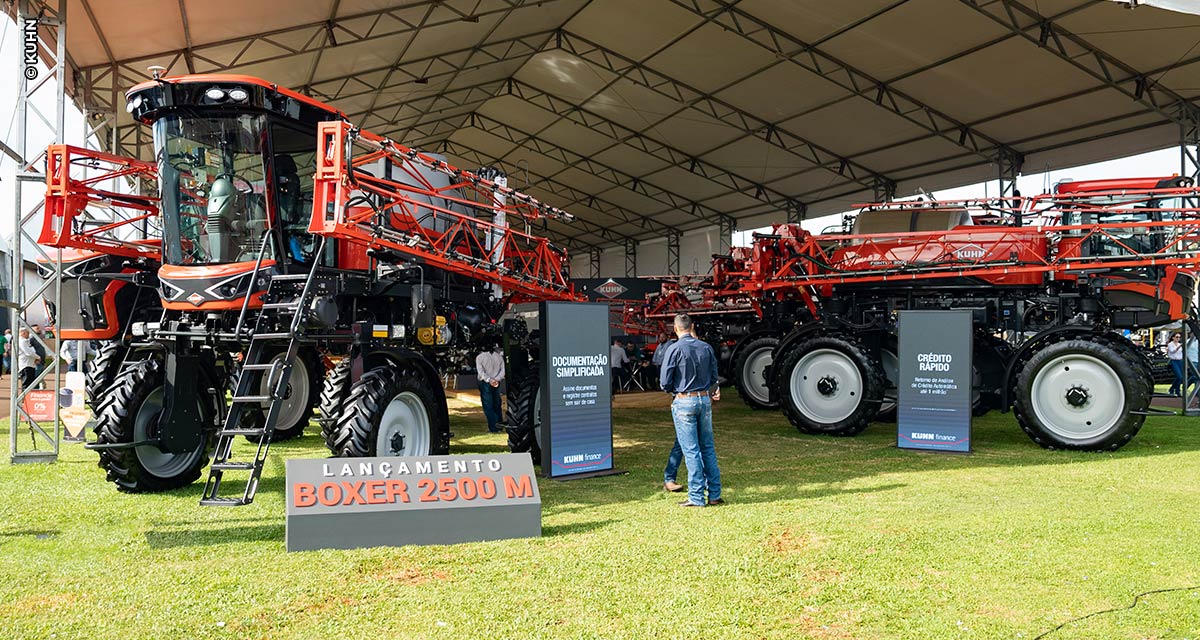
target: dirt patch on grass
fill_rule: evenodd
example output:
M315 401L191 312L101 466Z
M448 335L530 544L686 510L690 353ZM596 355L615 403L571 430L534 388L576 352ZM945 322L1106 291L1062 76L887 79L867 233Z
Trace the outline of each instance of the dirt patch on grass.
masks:
M5 605L0 606L0 618L15 614L40 613L58 611L76 607L81 602L90 602L91 598L84 594L69 592L50 594L34 594Z
M386 580L394 583L408 586L425 584L432 580L443 581L450 580L450 576L447 572L436 570L426 572L413 568L395 568L369 575L374 579L381 580Z
M777 554L786 554L813 550L825 546L828 542L828 538L809 532L795 532L790 528L786 528L781 531L769 537L767 541L768 549Z
M802 632L805 637L821 640L844 640L860 637L852 630L859 624L860 616L857 611L838 611L832 617L822 615L817 607L806 606L803 613L788 619L789 623Z

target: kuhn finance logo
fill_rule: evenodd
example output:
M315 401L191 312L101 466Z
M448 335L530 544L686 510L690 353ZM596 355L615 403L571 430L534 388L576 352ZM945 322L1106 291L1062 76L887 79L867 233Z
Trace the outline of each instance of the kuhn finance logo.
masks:
M599 294L609 298L614 298L626 292L628 289L610 278L604 283L598 286L594 290Z

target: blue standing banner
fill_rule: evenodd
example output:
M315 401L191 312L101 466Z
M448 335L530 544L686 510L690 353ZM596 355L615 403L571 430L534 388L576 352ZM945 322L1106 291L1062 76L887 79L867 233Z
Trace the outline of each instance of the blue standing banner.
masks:
M542 302L539 311L541 346L541 406L550 408L542 412L542 475L557 479L620 473L614 470L611 401L611 383L609 329L609 306L605 303Z
M968 310L914 310L899 312L899 366L897 433L897 445L901 448L965 453L971 451L971 439L973 366L972 362L973 340L972 312Z

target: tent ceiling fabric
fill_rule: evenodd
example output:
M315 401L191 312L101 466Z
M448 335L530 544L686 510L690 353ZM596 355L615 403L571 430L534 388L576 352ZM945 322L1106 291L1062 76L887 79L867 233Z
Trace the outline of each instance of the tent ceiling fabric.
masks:
M161 64L170 74L221 72L252 74L330 102L363 126L424 150L439 151L463 166L500 163L510 174L512 183L581 217L578 226L553 225L546 231L578 248L611 246L734 221L744 227L839 211L892 189L901 195L997 177L999 157L1021 157L1031 170L1106 159L1175 144L1182 124L1196 121L1200 76L1200 17L1144 6L1134 8L1103 0L568 0L69 0L68 53L79 74L75 98L92 110L117 114L118 136L127 153L134 144L121 93Z

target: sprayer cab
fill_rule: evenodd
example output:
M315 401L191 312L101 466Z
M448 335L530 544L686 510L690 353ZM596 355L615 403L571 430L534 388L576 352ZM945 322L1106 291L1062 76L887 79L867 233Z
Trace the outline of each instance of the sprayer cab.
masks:
M319 239L307 231L312 205L312 176L316 166L314 142L318 122L342 119L344 114L302 95L253 77L197 75L158 79L136 86L127 93L127 108L135 119L152 127L160 187L164 266L159 273L164 307L183 310L226 310L240 308L248 295L250 308L259 306L263 287L251 274L258 264L262 274L304 272L314 263L337 267L337 245L330 242L324 255L317 255Z

